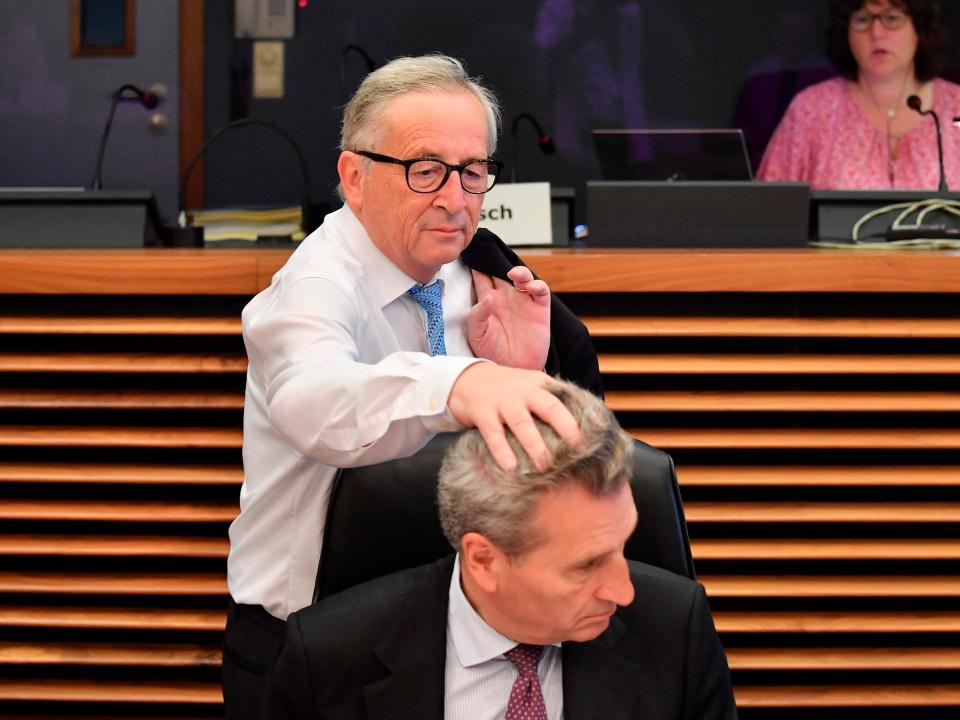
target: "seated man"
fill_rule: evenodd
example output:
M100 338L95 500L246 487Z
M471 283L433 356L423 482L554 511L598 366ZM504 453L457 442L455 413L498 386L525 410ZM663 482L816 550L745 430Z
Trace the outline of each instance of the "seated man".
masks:
M510 471L499 467L478 431L468 431L446 456L439 478L439 507L444 532L458 553L439 562L386 576L339 593L290 616L286 643L270 681L266 713L272 718L320 719L324 718L513 719L585 719L623 717L702 720L737 717L727 663L701 586L687 578L625 559L622 551L638 520L629 484L631 441L599 398L564 382L548 386L578 422L586 445L576 450L542 422L537 423L555 461L546 471L539 471L514 437L509 439L520 463Z

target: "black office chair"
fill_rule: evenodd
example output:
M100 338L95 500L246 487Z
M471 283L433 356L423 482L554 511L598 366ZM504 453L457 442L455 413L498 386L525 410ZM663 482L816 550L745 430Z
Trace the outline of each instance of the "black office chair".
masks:
M436 479L444 454L458 436L454 434L440 434L414 456L369 466L341 470L334 483L328 510L314 599L322 598L374 578L437 560L453 552L440 527L436 501ZM673 463L670 456L639 441L634 442L634 472L631 485L639 516L637 528L627 543L625 554L628 559L641 561L695 579L692 556Z

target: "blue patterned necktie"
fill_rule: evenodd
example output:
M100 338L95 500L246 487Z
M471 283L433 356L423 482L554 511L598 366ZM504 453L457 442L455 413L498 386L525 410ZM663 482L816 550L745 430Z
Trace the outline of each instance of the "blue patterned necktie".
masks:
M511 690L505 715L505 720L547 720L547 715L537 670L544 646L538 645L521 644L504 653L504 656L514 664L518 672L518 676Z
M407 291L426 313L427 323L427 340L432 356L447 355L444 338L444 329L441 290L439 281L435 281L431 284L426 286L415 285Z

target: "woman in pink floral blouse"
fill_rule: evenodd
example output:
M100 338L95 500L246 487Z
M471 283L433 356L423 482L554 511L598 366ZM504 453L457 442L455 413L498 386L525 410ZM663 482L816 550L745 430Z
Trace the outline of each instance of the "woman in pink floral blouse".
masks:
M960 131L951 120L960 113L960 86L937 77L942 62L945 34L936 0L830 0L830 26L827 31L828 52L842 75L800 91L791 104L768 145L757 178L772 181L807 181L815 189L937 189L939 182L935 121L907 107L907 97L917 94L924 109L934 108L943 123L944 166L950 189L960 189Z

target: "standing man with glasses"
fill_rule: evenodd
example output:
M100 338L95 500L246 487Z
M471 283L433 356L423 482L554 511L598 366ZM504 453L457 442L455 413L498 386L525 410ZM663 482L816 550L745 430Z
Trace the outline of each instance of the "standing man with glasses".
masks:
M228 719L269 717L260 711L264 682L282 648L287 615L311 603L320 553L326 509L337 468L371 464L416 453L434 434L476 426L502 468L516 467L517 459L506 438L506 426L539 468L547 468L552 458L533 419L541 420L574 446L582 440L576 420L544 385L555 373L601 395L597 358L585 328L519 260L513 252L488 231L477 229L484 193L494 186L502 164L494 159L500 112L492 93L470 77L456 59L435 55L398 59L369 75L345 108L338 170L344 206L327 217L243 311L243 334L249 360L244 418L244 472L240 514L231 526L228 580L231 598L224 647L224 696Z

